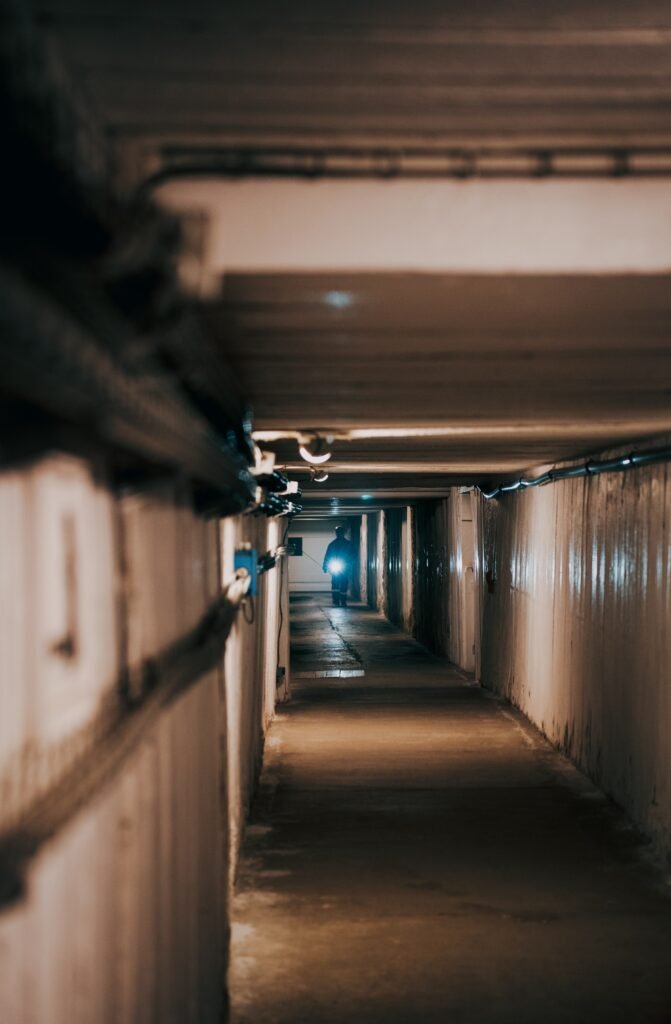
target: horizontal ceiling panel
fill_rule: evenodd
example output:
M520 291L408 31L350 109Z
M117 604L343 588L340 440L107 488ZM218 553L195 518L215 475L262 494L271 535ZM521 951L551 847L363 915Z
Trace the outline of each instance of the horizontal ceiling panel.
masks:
M258 430L335 433L327 483L315 485L299 456L296 437L261 439L261 446L275 451L279 464L300 481L309 497L327 489L350 499L369 492L376 498L443 493L449 486L522 472L536 465L595 453L612 444L642 439L671 429L671 290L668 276L333 274L233 275L225 277L221 297L204 312L210 334L240 377L254 409Z
M279 275L227 275L221 300L205 313L209 330L239 376L256 410L258 427L359 427L370 424L504 423L512 417L524 423L577 423L576 435L593 436L589 428L623 419L642 429L664 429L669 421L669 395L671 391L671 290L668 276L420 275Z
M222 141L242 133L258 145L277 133L305 139L316 134L342 139L362 134L380 140L416 139L422 135L441 139L581 138L625 140L646 135L669 139L671 9L663 0L600 2L456 2L389 0L281 4L172 0L158 4L37 0L35 10L43 30L60 50L122 146L127 137L195 146L194 131Z
M245 25L251 30L261 31L266 26L288 27L296 31L300 26L332 31L352 27L406 32L421 27L476 31L490 30L499 31L545 29L564 31L643 30L671 26L671 13L665 0L602 0L546 0L541 4L534 0L506 0L505 6L498 0L435 0L368 0L320 0L319 5L310 0L297 0L278 6L276 0L232 0L224 5L218 0L164 0L150 5L124 0L36 0L35 7L39 14L66 21L78 20L93 24L104 22L146 22L157 25L173 21L197 26L201 18L205 24Z
M465 336L471 344L491 345L491 338L507 338L506 351L521 337L533 339L534 347L543 347L545 338L550 338L549 347L555 348L557 334L563 334L567 344L580 348L610 345L619 341L639 347L642 340L668 338L671 315L670 275L491 274L378 274L332 272L308 274L227 274L223 281L221 300L211 310L232 343L273 346L276 339L292 338L291 345L311 345L320 339L336 337L338 344L358 344L359 334L365 334L366 346L377 343L387 351L404 350L410 332L423 352L442 351L453 341Z

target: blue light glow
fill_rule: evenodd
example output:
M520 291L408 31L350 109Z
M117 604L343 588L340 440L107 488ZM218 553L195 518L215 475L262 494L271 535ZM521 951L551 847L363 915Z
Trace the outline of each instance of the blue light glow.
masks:
M324 298L325 303L335 309L341 310L348 308L352 305L353 299L351 292L334 290L325 293Z

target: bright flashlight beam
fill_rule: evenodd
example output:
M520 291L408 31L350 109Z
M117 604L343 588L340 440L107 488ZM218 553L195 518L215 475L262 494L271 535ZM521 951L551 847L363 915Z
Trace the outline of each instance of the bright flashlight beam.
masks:
M345 565L343 561L339 559L331 559L328 564L328 569L330 573L334 575L338 575L342 573L345 569Z
M328 461L332 457L332 452L329 451L321 455L312 455L304 445L300 445L299 452L302 458L310 464L320 465Z

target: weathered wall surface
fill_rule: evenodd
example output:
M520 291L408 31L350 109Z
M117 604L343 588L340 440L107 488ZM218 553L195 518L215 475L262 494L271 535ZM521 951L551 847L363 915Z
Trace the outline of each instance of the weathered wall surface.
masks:
M348 538L351 542L354 548L354 562L351 575L349 592L349 596L352 601L357 601L361 600L361 572L360 568L361 560L361 541L362 517L358 516L353 516L348 518Z
M290 589L295 592L308 591L330 591L331 587L330 576L322 571L323 558L328 545L335 537L334 528L329 522L315 521L303 521L299 518L291 527L289 536L301 537L303 541L303 556L290 556L289 567Z
M380 588L379 579L381 571L379 561L379 525L380 513L366 513L365 518L366 526L365 530L366 542L365 599L370 608L379 609L379 594Z
M413 506L407 506L402 523L402 583L403 593L402 598L403 602L402 625L411 635L414 630L415 611L414 606L415 599L414 548L415 541L414 532L414 510Z
M482 587L482 682L520 707L539 728L614 798L667 853L671 851L671 699L669 668L671 661L671 472L666 465L558 483L489 502L480 499L480 578L488 572L490 584Z
M448 656L453 663L468 672L473 672L476 666L476 644L477 588L475 568L475 540L472 515L473 494L454 488L451 493L448 506L449 559L448 568L448 603L449 633Z
M90 1024L94 1022L220 1022L224 998L227 937L227 880L274 705L277 658L287 656L287 638L279 618L279 598L287 583L277 567L261 578L254 623L247 624L239 612L224 656L192 657L180 683L168 690L165 674L197 635L230 575L235 544L248 539L262 552L281 541L279 524L245 517L225 521L225 545L217 522L196 516L186 486L165 481L120 495L107 486L104 465L92 466L77 457L55 455L24 469L0 473L0 658L0 851L0 1020L46 1024ZM43 836L37 857L27 859L24 888L7 889L18 825L22 834ZM72 803L72 811L60 819L60 806ZM82 785L81 801L70 800Z
M223 822L219 797L219 679L213 672L180 699L145 736L142 743L98 801L53 840L29 871L27 899L0 913L0 1018L5 1021L45 1024L90 1024L94 1022L219 1022L224 984L225 943Z
M415 596L414 611L414 635L418 641L439 655L449 655L449 529L448 500L438 499L419 502L414 509L414 592Z
M327 546L335 539L335 525L345 525L347 539L351 542L354 548L355 558L350 580L349 595L351 600L358 600L361 594L360 571L360 551L361 539L360 518L351 516L344 522L314 521L298 519L291 526L289 536L302 538L303 556L290 556L289 563L290 588L292 592L331 591L331 577L321 570Z
M386 584L384 608L387 616L393 623L401 627L403 626L403 582L404 570L403 555L403 525L405 514L403 509L394 508L388 510L384 513L386 570L385 574Z
M225 955L226 804L220 800L221 768L220 747L225 728L219 669L201 675L148 726L94 796L44 847L28 868L25 892L11 908L0 908L0 1016L5 1020L46 1022L135 1021L217 1021L221 1012ZM153 686L155 659L195 626L219 590L217 530L193 514L186 492L173 483L118 497L105 487L103 473L70 456L53 456L26 470L5 473L0 480L2 573L3 670L0 680L4 713L0 745L4 834L27 815L88 749L93 753L110 717Z
M105 713L107 699L115 700L115 689L121 666L121 620L116 598L121 583L115 530L118 511L110 495L81 461L70 457L52 457L24 471L6 472L0 476L0 633L0 703L0 829L9 828L25 807L52 780L55 770L64 770L76 755L92 722Z
M389 606L389 576L388 553L388 513L383 510L375 514L376 526L375 579L376 585L373 606L384 615L388 616Z
M359 532L359 594L360 598L364 603L368 603L368 569L369 535L368 522L369 518L367 514L363 514L361 518Z
M227 718L229 830L230 834L230 879L234 878L240 841L262 759L265 731L272 716L274 701L267 684L267 677L275 674L277 662L276 639L266 634L269 591L276 583L268 578L278 572L276 568L258 578L258 593L237 617L226 644L225 663ZM267 520L247 517L225 519L222 524L224 578L229 578L233 570L233 557L237 545L248 543L260 553L267 551L269 527Z

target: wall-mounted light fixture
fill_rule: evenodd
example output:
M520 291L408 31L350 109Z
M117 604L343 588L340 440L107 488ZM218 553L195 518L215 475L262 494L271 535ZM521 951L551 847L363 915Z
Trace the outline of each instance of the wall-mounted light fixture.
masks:
M332 440L314 434L309 440L301 440L299 447L299 452L302 458L311 465L321 465L327 462L331 458L332 454L330 445Z
M329 479L329 475L324 468L310 468L311 482L320 483L324 482Z

